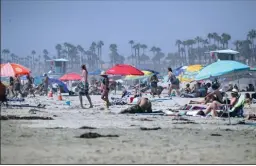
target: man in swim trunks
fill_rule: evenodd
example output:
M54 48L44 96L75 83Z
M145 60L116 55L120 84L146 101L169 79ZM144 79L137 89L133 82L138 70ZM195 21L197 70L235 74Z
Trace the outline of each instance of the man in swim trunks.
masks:
M89 95L89 91L88 76L88 72L86 66L87 65L83 65L81 66L82 72L82 80L81 80L83 85L83 89L82 87L79 93L79 97L81 108L85 109L84 108L82 100L82 96L85 95L87 98L90 104L90 107L88 108L92 108L93 107L90 96Z
M121 111L120 114L131 113L131 114L138 113L152 113L152 105L148 98L146 98L142 97L142 98L138 100L137 104L126 109Z

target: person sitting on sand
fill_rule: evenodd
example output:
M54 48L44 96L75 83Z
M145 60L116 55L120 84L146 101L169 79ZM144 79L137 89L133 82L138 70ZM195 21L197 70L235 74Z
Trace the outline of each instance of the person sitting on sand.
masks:
M223 106L227 105L225 104L227 103L221 103L217 101L213 101L208 107L205 111L205 115L206 115L211 112L212 112L212 115L213 117L218 116L217 109L223 109ZM238 92L236 89L233 89L231 95L230 104L228 104L229 108L232 109L232 108L237 102L239 97ZM232 116L232 113L234 112L230 113L230 116Z
M148 98L142 97L138 100L137 104L126 109L121 111L120 114L131 113L131 114L138 113L152 113L152 105Z
M87 98L90 104L90 107L88 108L92 108L93 107L90 96L89 95L89 91L88 76L88 72L86 66L87 65L83 65L81 66L82 72L82 80L81 80L83 85L83 89L82 87L79 93L79 97L81 108L85 109L84 108L82 98L82 97L84 94Z
M223 98L224 94L220 88L220 84L219 84L216 79L212 84L212 87L211 87L213 91L211 93L207 94L203 101L192 101L192 100L188 103L191 104L207 104L208 102L217 101L220 103L223 103Z

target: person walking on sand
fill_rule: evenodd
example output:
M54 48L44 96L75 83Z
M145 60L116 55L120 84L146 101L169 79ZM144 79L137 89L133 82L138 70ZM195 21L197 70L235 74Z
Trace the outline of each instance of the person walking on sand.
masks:
M33 77L32 79L31 75L28 74L27 77L28 82L27 89L26 90L35 97L35 96L33 88Z
M83 105L82 97L84 94L87 98L90 104L90 107L88 108L92 108L93 107L90 96L89 95L89 89L88 76L88 72L85 64L84 63L81 67L82 71L82 81L81 79L83 86L84 87L80 90L79 95L79 97L81 108L85 109Z
M103 77L101 86L102 90L101 88L102 92L101 99L105 101L106 107L109 108L110 104L108 97L109 89L109 79L107 75L106 75L104 71L101 73L102 78Z
M45 73L42 75L45 77L43 81L44 93L47 97L48 94L48 90L49 82L49 78L47 74Z
M172 68L168 68L168 80L170 80L171 84L170 88L169 89L168 95L171 95L171 93L173 89L176 90L177 94L180 95L179 87L180 89L179 85L180 83L178 78L176 78L176 77L172 71Z

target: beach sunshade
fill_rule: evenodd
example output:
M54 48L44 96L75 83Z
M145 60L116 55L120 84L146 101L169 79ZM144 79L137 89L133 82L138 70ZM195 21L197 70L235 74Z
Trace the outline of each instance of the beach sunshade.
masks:
M177 68L172 72L176 75L174 76L179 76L180 74L184 72L187 67L188 66L182 66Z
M207 66L201 70L195 78L195 80L201 80L208 79L214 77L218 77L224 75L233 73L242 71L246 71L250 69L250 67L246 65L236 61L226 60L221 60L216 62L215 62Z
M124 76L131 75L144 75L144 73L138 69L130 65L124 64L118 64L114 66L106 71L106 74L113 75L120 75Z
M125 80L134 80L141 79L145 79L153 75L155 73L153 73L149 71L142 70L142 72L145 74L143 76L129 75L128 74L125 78Z
M13 63L8 63L4 64L1 64L1 76L5 76L10 77L10 76L14 77L16 75L26 75L30 73L30 70L27 68L21 65Z
M50 78L49 81L50 84L55 84L53 83L57 84L62 87L65 93L68 93L69 91L66 84L65 84L61 81L57 79L53 78Z
M92 72L87 73L90 75L100 75L103 70L99 69L96 70Z
M178 77L181 83L182 82L190 82L195 80L195 78L199 72L203 69L204 66L197 64L196 65L184 66L180 69L183 70L179 75Z
M157 75L158 73L159 75L159 72L149 69L142 69L142 71L148 71ZM144 74L145 74L145 73L144 72Z
M76 81L81 80L82 77L78 74L76 73L69 73L64 75L58 80L65 81Z

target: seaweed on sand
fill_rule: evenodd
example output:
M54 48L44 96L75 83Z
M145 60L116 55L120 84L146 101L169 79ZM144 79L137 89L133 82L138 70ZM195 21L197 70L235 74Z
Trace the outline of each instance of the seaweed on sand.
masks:
M19 116L11 115L7 115L5 116L1 116L0 120L55 120L51 117L47 117L37 116Z
M89 138L87 139L102 137L120 137L117 135L102 135L97 133L87 132L89 133L85 133L75 138Z

